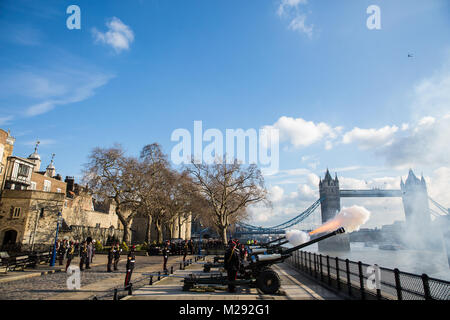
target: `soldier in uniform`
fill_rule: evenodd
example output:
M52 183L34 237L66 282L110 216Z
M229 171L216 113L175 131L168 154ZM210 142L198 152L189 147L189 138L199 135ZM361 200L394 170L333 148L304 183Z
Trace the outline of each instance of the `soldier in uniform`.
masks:
M163 259L164 259L163 266L163 271L167 271L167 266L168 258L170 250L169 248L170 244L170 241L167 241L164 246L162 251Z
M67 270L70 265L75 253L75 247L73 242L71 241L67 250L67 255L66 253L67 261L65 270L67 273Z
M246 261L248 254L247 249L246 249L244 244L241 244L240 247L240 259L242 264L245 260Z
M59 247L57 251L59 261L59 265L63 265L63 262L66 251L66 240L59 242Z
M116 243L114 247L114 253L113 251L114 259L114 271L117 271L118 269L118 265L120 258L121 251L120 247L118 243Z
M84 269L84 264L86 263L87 255L87 245L85 241L84 240L81 244L80 249L80 264L79 266L81 271L85 270Z
M111 246L110 250L108 252L108 259L107 268L107 272L112 272L112 265L114 258L114 246Z
M235 281L237 277L237 273L240 267L239 249L237 247L235 242L234 241L230 241L229 246L225 253L224 260L224 268L225 268L227 272L228 286L228 291L231 292L235 292L235 286L234 281Z
M130 282L132 273L135 265L135 254L134 249L135 251L135 246L133 245L130 250L127 257L126 272L126 274L124 286L127 287Z
M85 262L86 264L86 269L90 269L90 264L92 259L93 253L93 248L92 239L93 238L89 237L86 239L87 245L87 258Z

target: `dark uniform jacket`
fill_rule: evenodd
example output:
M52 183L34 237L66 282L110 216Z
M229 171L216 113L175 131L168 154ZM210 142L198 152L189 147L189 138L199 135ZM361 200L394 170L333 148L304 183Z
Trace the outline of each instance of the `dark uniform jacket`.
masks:
M127 259L126 269L129 270L130 270L134 269L135 263L135 252L131 251L132 252L129 252Z
M71 260L72 259L73 259L75 252L75 248L73 245L69 247L67 251L67 256L66 254L67 259Z
M239 270L240 264L239 250L235 247L233 248L228 248L225 253L224 262L224 268L227 270L231 270L235 271Z

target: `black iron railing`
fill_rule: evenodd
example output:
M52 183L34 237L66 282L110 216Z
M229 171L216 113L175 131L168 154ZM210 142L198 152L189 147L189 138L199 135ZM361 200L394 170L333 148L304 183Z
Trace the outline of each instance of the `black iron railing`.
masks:
M356 299L373 299L404 300L450 300L450 282L448 281L428 277L426 274L419 275L388 268L379 267L379 277L374 281L374 273L369 272L368 268L373 266L359 262L351 261L309 252L301 251L297 251L286 261L292 266L298 270L322 282L336 290Z

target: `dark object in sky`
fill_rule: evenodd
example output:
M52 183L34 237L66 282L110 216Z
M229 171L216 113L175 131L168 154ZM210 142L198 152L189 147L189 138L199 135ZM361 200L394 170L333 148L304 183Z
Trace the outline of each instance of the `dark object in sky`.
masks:
M410 57L414 57L413 56L412 54L408 54L409 59Z

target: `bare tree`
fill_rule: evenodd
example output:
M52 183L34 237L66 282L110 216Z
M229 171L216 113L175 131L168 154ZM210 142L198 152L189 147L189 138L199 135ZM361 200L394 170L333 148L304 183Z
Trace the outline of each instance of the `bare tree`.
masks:
M103 201L107 199L112 199L115 205L115 211L124 228L123 239L126 243L131 243L131 222L137 211L133 210L139 202L139 194L137 191L142 185L142 164L136 159L125 156L123 148L118 144L111 148L95 148L91 153L89 157L89 162L85 165L84 174L84 181L97 198Z
M257 166L253 164L244 167L236 160L231 164L227 164L225 160L216 162L210 165L201 163L199 164L192 160L190 165L187 169L193 178L193 180L207 201L211 209L212 215L212 220L225 244L227 241L227 230L230 225L245 219L247 213L246 208L250 205L262 202L269 203L266 196L268 191L265 189L263 176Z
M140 157L146 167L146 172L142 177L144 181L142 187L139 191L140 202L137 209L147 218L146 239L147 244L151 242L151 229L153 220L153 216L157 210L158 204L157 204L155 195L156 189L160 187L164 176L162 172L168 168L169 164L167 160L167 156L162 152L161 146L157 143L145 145L141 152Z

